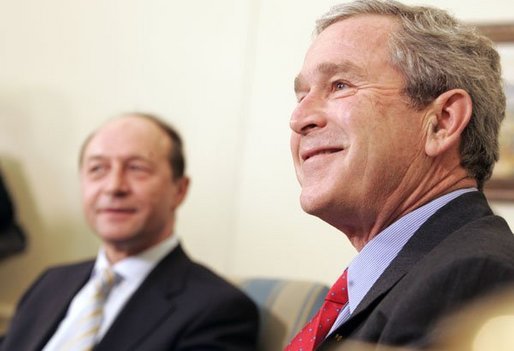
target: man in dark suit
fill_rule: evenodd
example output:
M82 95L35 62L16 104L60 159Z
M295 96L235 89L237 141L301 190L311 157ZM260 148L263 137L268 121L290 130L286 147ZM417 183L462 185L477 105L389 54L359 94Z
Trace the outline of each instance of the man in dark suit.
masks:
M80 158L80 175L85 215L90 225L103 243L96 260L53 268L45 272L24 295L20 302L2 346L2 350L15 351L50 350L76 350L89 349L110 351L210 350L255 350L258 323L256 307L243 293L206 268L191 261L181 247L173 230L176 210L181 204L187 192L189 181L184 172L184 159L181 139L175 130L154 116L143 114L129 114L108 122L86 139Z
M437 342L439 321L465 305L514 283L514 237L506 222L493 214L482 192L484 182L489 179L498 156L498 132L505 113L505 97L503 93L499 57L491 42L470 27L461 24L445 12L434 8L406 6L395 1L359 0L335 6L317 22L316 36L306 55L303 67L294 82L298 103L291 117L291 146L296 173L302 188L300 200L304 211L320 218L343 232L359 252L334 286L320 312L286 347L287 351L324 350L357 341L383 346L431 347Z

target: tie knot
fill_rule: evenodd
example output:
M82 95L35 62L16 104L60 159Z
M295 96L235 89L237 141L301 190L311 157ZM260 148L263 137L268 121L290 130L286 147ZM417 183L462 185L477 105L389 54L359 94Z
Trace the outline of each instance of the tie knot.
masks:
M105 269L98 271L95 283L98 293L98 294L104 298L106 298L109 293L116 283L117 281L117 276L115 272L109 267L105 268Z
M325 299L326 300L343 305L348 302L347 279L347 268L343 273L330 289Z

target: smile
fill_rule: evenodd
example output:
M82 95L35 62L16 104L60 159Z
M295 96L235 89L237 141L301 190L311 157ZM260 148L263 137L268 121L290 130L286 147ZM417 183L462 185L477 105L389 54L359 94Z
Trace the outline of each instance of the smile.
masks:
M134 213L135 211L135 209L131 208L103 208L105 209L100 209L98 212L106 214L127 214Z
M321 155L324 155L336 153L344 150L343 148L335 147L333 148L322 148L310 150L303 153L301 155L302 160L305 161L313 157Z

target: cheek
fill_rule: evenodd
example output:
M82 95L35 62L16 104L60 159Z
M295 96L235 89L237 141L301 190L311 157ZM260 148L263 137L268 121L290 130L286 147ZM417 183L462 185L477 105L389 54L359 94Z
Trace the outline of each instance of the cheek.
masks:
M106 185L104 181L100 180L91 181L85 180L80 183L81 184L82 206L86 213L90 215L95 215L96 208L104 203L106 199Z
M298 166L300 162L299 155L299 148L300 138L298 134L294 133L291 134L290 143L290 148L292 156L295 166Z
M148 183L143 186L139 186L137 191L134 191L134 195L138 200L139 202L148 204L150 206L156 207L174 201L175 195L171 186L163 181Z
M291 133L290 140L290 148L293 155L293 157L294 157L298 150L299 146L299 142L300 138L298 134L294 133Z
M82 207L84 215L86 219L90 224L94 225L97 219L96 215L97 201L98 195L97 197L96 192L89 188L82 190Z
M93 184L88 183L84 183L81 185L82 201L85 208L86 208L94 203L98 193L98 187Z
M290 146L296 177L299 183L302 184L302 178L301 165L299 153L299 146L300 138L297 133L292 133L291 135L290 142Z

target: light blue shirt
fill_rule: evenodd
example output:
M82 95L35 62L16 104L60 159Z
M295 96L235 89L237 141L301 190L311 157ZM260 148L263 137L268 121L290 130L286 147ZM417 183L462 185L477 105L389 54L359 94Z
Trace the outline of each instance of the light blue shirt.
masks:
M465 193L478 190L474 188L466 188L457 190L437 198L402 217L378 234L364 246L357 256L353 259L348 268L348 287L349 301L345 306L334 323L329 333L330 334L347 320L357 307L374 284L408 241L425 221L435 213L439 209L452 200Z

